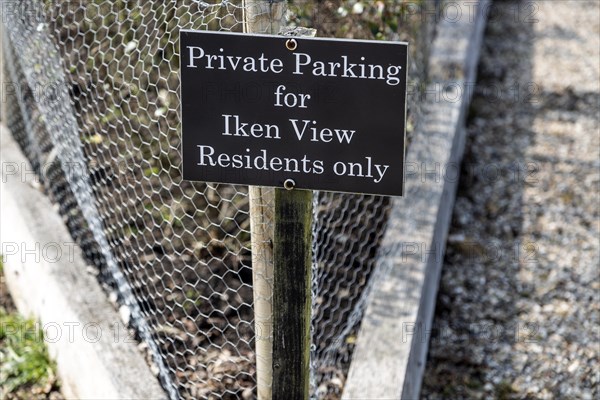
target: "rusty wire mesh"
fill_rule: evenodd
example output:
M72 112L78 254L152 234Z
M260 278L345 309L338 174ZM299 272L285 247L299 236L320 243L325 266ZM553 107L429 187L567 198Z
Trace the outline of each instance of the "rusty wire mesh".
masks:
M181 180L178 31L184 29L243 31L244 11L241 1L229 0L124 1L94 0L24 2L2 0L5 66L13 97L7 101L5 120L58 208L75 240L79 243L111 298L147 348L148 359L170 398L254 398L256 390L256 368L253 285L248 187ZM311 369L313 393L318 398L340 398L363 308L372 282L379 242L385 230L390 199L378 196L319 193L314 194L313 299ZM320 35L419 41L411 50L410 131L418 119L419 85L426 79L427 50L434 33L435 21L410 12L410 18L400 18L412 3L405 1L378 1L357 13L356 1L319 2L293 1L287 14L290 23L318 28Z

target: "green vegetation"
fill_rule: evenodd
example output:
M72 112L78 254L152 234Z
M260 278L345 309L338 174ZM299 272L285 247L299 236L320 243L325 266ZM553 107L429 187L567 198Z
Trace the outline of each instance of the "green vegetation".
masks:
M49 398L58 399L58 384L55 371L55 365L50 359L43 338L43 334L39 326L31 319L26 319L14 312L8 312L4 306L0 304L0 399L42 399ZM2 280L3 265L0 260L0 291L3 297L8 295ZM6 297L2 303L6 303Z
M499 400L506 400L510 399L515 398L516 392L513 387L510 383L506 381L502 381L495 386L495 390L496 398Z

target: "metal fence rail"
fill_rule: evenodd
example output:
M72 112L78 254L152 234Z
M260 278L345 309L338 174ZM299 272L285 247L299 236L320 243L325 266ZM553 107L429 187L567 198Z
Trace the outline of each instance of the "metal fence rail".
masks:
M256 364L253 283L248 187L185 181L181 179L178 29L242 30L245 13L243 2L231 0L121 1L91 0L27 2L3 0L4 55L9 97L6 107L6 122L42 180L47 193L57 205L74 239L80 244L110 296L116 298L122 315L135 329L163 386L171 398L254 398L256 388ZM365 300L375 280L374 265L389 209L389 198L377 196L318 193L314 193L313 298L311 370L313 391L317 398L340 398ZM371 31L347 31L346 35L417 41L412 49L410 116L412 127L418 121L418 89L426 77L427 48L434 34L435 18L423 19L408 1L380 1L358 14L355 1L334 1L316 6L310 1L293 1L287 15L292 24L313 26L323 35L339 36L338 27L367 26ZM373 21L378 23L380 35L374 33Z

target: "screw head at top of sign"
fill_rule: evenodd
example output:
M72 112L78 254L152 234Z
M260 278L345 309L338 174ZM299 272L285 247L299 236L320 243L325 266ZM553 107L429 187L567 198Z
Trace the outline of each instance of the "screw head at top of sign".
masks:
M291 51L292 51L296 50L297 46L297 41L294 39L287 39L285 43L287 49Z

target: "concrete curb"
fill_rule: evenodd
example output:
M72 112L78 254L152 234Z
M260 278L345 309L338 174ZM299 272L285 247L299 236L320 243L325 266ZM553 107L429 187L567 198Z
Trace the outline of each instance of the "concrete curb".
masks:
M428 85L422 120L407 151L406 164L405 197L394 199L390 217L377 262L381 274L371 293L358 337L343 397L347 399L417 399L421 388L445 246L458 180L458 174L464 148L465 136L464 124L470 100L468 85L475 83L476 69L486 20L487 0L480 0L474 10L475 1L456 2L463 12L459 21L441 20L432 49L430 64L431 83ZM443 175L443 171L453 171L450 178ZM465 10L472 10L469 16Z
M67 398L90 399L163 399L167 398L140 351L94 276L88 273L80 248L74 243L61 218L49 200L40 190L28 162L6 128L0 124L0 158L2 165L2 179L0 185L0 235L4 257L4 267L8 288L20 312L33 317L40 321L51 356L56 360L63 393Z

